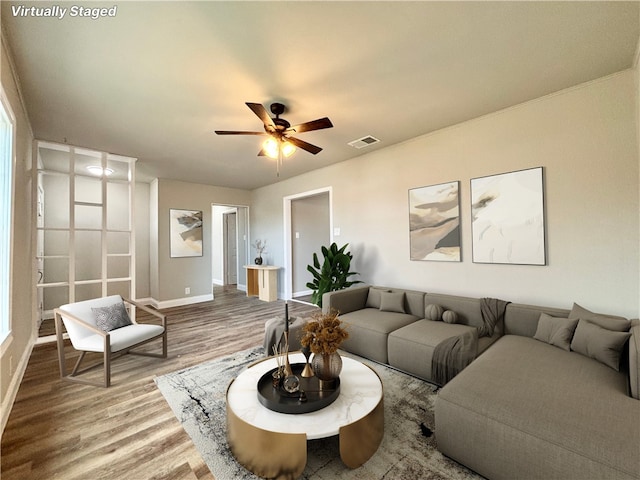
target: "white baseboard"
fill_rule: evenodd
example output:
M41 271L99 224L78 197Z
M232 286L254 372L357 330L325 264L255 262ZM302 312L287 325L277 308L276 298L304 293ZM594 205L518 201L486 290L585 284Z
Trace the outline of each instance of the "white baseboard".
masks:
M304 296L311 295L313 294L313 290L308 290L304 291L301 291L295 292L292 294L292 298L300 297Z
M224 282L222 280L218 279L213 279L212 282L213 285L224 286Z
M155 301L150 297L146 297L144 298L137 298L133 300L136 301L136 302L146 306L151 305L153 305L153 301Z
M36 341L36 337L33 335L28 344L21 357L3 400L1 407L0 432L0 436L2 435L10 414L21 383L25 373L34 345Z
M179 306L187 305L209 301L211 301L214 299L213 294L203 295L176 299L164 301L159 301L155 299L151 298L151 305L156 308L159 309L169 308Z

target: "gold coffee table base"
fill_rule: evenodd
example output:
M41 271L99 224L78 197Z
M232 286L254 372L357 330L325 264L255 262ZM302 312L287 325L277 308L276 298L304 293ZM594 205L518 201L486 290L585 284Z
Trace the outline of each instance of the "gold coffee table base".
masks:
M347 467L353 469L360 467L373 456L381 444L384 433L384 394L382 382L372 367L347 357L343 358L340 395L335 402L320 410L304 414L286 414L274 412L260 404L257 393L257 385L262 376L276 364L275 358L272 357L256 362L240 373L238 377L230 382L226 392L227 436L229 448L239 464L260 477L280 479L297 479L303 474L307 461L307 439L320 439L338 435L340 457ZM290 355L294 362L305 357L300 353Z
M373 411L363 418L352 424L340 428L339 436L340 446L340 455L344 464L350 468L354 469L359 467L372 457L377 450L382 440L384 433L384 408L383 397Z
M307 440L305 434L276 433L255 427L239 418L227 405L227 437L230 449L238 462L248 470L261 477L280 479L296 479L300 477L306 465L307 457ZM361 466L377 451L384 434L384 413L383 398L377 406L366 416L354 423L340 428L339 433L340 456L346 466L353 469Z

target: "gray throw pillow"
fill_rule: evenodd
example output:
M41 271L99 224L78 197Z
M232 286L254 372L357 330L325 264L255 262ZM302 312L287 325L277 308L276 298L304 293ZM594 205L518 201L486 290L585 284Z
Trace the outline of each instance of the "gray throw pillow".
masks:
M381 299L381 292L389 291L378 288L370 287L367 298L366 305L367 308L371 308L380 309Z
M133 324L132 323L123 302L119 302L110 306L100 307L91 309L96 320L96 324L98 328L106 332L130 325Z
M574 303L568 318L571 319L582 319L590 321L590 322L608 330L623 332L627 332L630 328L630 321L623 317L610 315L598 314L588 310L575 303Z
M570 352L571 341L578 323L578 319L573 319L553 317L542 312L539 319L537 329L533 339L538 340L563 349Z
M381 311L401 313L405 313L404 303L404 299L405 295L404 292L381 292L381 300L380 309Z
M571 345L571 350L596 360L612 368L619 372L620 356L625 344L631 335L629 332L619 332L608 330L586 320L580 319L576 328Z
M442 316L444 312L444 308L439 305L435 304L428 304L425 308L425 320L436 321L442 320Z
M455 311L447 310L443 312L442 317L443 321L446 323L453 324L457 323L458 319L458 315Z

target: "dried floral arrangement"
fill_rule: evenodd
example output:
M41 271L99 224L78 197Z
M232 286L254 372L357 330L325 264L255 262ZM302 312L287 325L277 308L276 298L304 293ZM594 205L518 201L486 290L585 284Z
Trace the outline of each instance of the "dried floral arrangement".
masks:
M311 352L318 354L330 354L336 352L342 342L350 336L342 324L338 317L338 313L335 309L327 313L316 313L311 316L312 319L303 328L304 334L301 339L301 345L310 348Z

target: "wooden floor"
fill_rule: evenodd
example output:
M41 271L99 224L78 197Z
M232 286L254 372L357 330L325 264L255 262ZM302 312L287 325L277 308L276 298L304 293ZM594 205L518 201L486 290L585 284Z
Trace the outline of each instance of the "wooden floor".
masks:
M0 472L1 480L104 479L114 480L177 479L214 479L212 475L154 383L153 378L227 354L262 344L265 320L284 313L284 301L266 303L233 289L218 287L214 290L214 301L162 310L168 317L169 359L164 359L127 355L114 361L112 367L112 386L107 389L60 381L55 343L35 346L2 438ZM317 310L315 306L289 302L290 316L307 315ZM74 356L71 346L67 346L67 356Z

